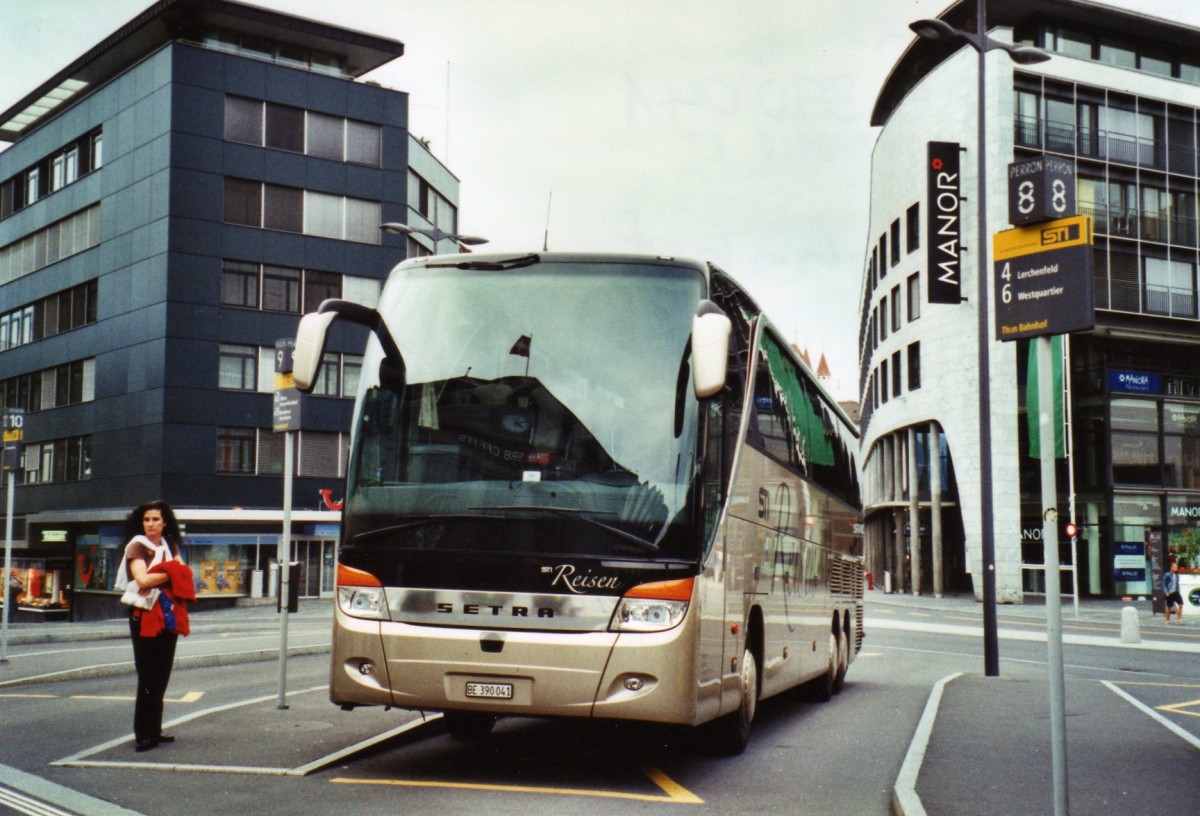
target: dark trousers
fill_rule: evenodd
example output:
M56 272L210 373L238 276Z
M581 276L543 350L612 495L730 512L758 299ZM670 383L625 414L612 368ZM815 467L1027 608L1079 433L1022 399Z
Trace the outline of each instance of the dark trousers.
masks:
M170 677L178 638L178 634L165 632L155 637L140 637L140 621L130 618L130 629L138 684L135 704L134 725L135 738L139 741L155 738L162 731L163 701Z

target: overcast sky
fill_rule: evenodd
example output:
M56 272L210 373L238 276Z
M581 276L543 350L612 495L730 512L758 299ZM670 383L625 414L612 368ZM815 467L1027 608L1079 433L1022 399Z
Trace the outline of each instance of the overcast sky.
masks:
M855 397L857 316L867 225L870 153L877 134L868 119L881 82L913 37L906 24L941 12L951 0L379 0L252 0L254 4L400 40L406 55L368 78L410 94L410 127L461 180L460 231L490 238L489 250L540 250L548 220L550 249L634 252L688 256L713 261L742 281L786 335L814 357L826 353L840 398ZM150 5L149 0L4 0L0 30L0 111ZM1189 0L1111 0L1115 5L1200 26L1200 4Z

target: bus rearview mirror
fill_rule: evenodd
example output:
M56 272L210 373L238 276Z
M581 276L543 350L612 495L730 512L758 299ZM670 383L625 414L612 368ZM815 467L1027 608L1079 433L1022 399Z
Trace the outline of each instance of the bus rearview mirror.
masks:
M727 371L729 340L732 328L731 320L714 306L712 311L703 309L694 317L692 335L693 385L695 396L700 400L714 395L724 387Z

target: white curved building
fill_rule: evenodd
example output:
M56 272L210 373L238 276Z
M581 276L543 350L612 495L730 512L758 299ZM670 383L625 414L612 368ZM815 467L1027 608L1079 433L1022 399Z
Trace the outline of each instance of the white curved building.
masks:
M1047 155L1075 163L1077 212L1092 216L1095 329L1071 335L1065 354L1068 456L1059 463L1059 517L1079 522L1078 542L1061 539L1062 588L1070 593L1075 578L1081 595L1150 594L1165 558L1200 547L1200 394L1200 315L1197 311L1200 30L1083 0L1007 0L988 9L988 35L997 41L1040 47L1052 58L1036 65L1018 65L999 48L986 54L986 214L988 234L1008 229L1008 164ZM882 86L871 121L880 130L872 159L871 205L860 322L863 487L868 571L897 591L982 593L984 517L981 485L990 476L993 563L997 600L1019 602L1026 592L1044 593L1039 470L1026 427L1027 341L997 342L989 285L987 341L990 400L981 424L979 253L992 247L978 247L977 51L965 43L914 38ZM945 9L940 18L961 32L975 30L975 1L963 0ZM958 302L931 302L931 288L946 293L938 279L960 287ZM992 468L980 468L982 426L990 436ZM951 158L958 151L961 166L956 177ZM930 142L946 143L934 157Z

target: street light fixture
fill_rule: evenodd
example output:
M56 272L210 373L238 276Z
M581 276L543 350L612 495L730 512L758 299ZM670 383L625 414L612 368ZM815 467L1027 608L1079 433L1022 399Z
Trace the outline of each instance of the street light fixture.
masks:
M397 222L388 222L380 225L381 230L390 234L401 235L419 234L427 237L433 241L435 251L439 240L452 240L462 245L473 246L487 243L488 239L476 236L466 235L443 231L439 228L431 228L413 227L409 225Z
M977 253L978 364L980 380L979 430L980 444L981 543L983 581L985 676L999 676L999 662L997 625L991 435L990 430L990 402L988 232L986 214L986 153L985 54L991 50L1004 50L1016 63L1031 64L1047 61L1051 57L1039 49L1002 42L986 35L986 0L976 0L976 32L961 31L938 19L923 19L910 24L909 28L921 37L937 41L964 41L978 52L977 117L978 232Z

